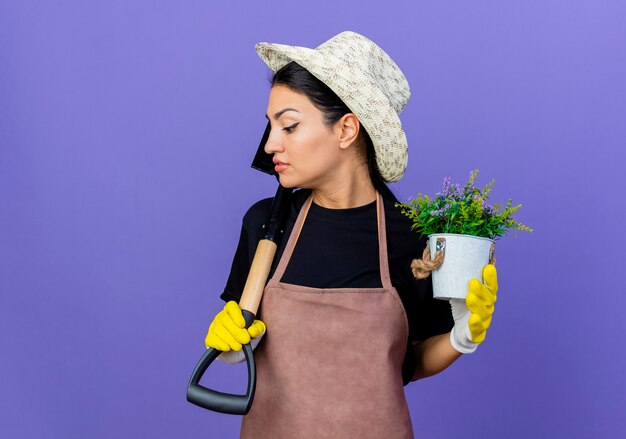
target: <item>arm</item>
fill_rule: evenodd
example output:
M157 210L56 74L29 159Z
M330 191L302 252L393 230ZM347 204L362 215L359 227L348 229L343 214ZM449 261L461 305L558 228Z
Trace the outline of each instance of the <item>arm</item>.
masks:
M462 354L454 349L450 342L450 333L446 333L430 337L422 341L414 341L413 345L416 355L416 368L411 381L414 381L434 375L444 370L460 357Z
M455 324L451 332L430 337L422 341L414 341L413 345L416 355L416 368L411 381L434 375L444 370L461 356L462 352L469 353L474 352L477 346L485 339L486 331L490 326L498 289L497 272L494 265L488 263L483 270L484 284L476 279L471 279L469 285L469 291L465 301L450 301ZM457 347L453 347L453 341Z

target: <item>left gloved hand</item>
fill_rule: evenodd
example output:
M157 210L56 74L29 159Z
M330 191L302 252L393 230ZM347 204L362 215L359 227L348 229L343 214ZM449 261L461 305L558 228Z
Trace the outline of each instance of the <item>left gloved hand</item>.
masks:
M266 331L265 324L261 321L255 319L253 323L249 328L245 328L246 323L239 305L234 301L229 301L219 313L215 317L209 328L205 341L207 349L210 347L222 351L218 359L230 364L241 362L245 360L245 355L243 351L243 344L250 343L252 350L256 348Z
M487 330L490 326L498 289L497 274L495 266L488 263L483 270L482 276L485 283L481 283L478 279L471 279L469 283L469 291L465 300L451 299L450 303L455 324L451 332L450 341L454 349L462 353L473 353L481 342L485 339Z

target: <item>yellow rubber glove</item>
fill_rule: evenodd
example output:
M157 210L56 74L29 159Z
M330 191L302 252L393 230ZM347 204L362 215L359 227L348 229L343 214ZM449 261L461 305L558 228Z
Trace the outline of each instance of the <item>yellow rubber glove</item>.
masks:
M205 342L207 348L212 347L223 352L227 352L231 350L238 351L242 350L244 344L250 343L252 339L256 338L264 334L266 329L265 324L259 320L254 320L253 324L247 329L245 327L245 321L240 306L234 301L229 301L224 307L224 309L217 314L209 327Z
M482 283L475 279L470 280L470 290L466 298L466 303L471 314L468 324L472 337L471 341L480 344L485 338L487 329L490 327L498 290L497 273L495 265L489 264L483 269L483 278L485 283Z
M453 347L458 351L464 353L473 353L479 344L485 339L487 330L491 323L498 289L497 274L495 266L488 263L483 270L484 284L477 279L471 279L469 283L469 290L465 300L450 300L455 325L451 331L450 340Z

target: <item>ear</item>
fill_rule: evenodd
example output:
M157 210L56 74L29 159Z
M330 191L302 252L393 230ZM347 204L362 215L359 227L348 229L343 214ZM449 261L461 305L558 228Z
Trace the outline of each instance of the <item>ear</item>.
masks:
M360 126L360 122L356 116L352 113L347 113L337 122L336 126L338 131L339 137L339 147L342 149L346 149L355 144L359 134Z

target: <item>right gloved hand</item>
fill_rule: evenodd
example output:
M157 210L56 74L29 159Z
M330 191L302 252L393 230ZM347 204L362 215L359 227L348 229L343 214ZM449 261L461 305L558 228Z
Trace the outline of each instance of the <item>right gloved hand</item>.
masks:
M484 341L487 330L490 326L498 290L497 272L494 264L488 264L484 267L482 275L485 283L481 283L478 279L471 279L469 283L469 291L465 300L454 299L450 300L455 325L450 334L450 341L454 349L465 354L474 352L480 343Z
M242 351L243 344L251 343L253 350L257 346L266 331L266 325L260 320L255 320L249 328L245 329L245 321L240 306L234 301L229 301L224 307L224 309L217 314L210 326L205 341L206 348L212 347L223 352L217 358L228 363L236 363L244 360L245 357Z

